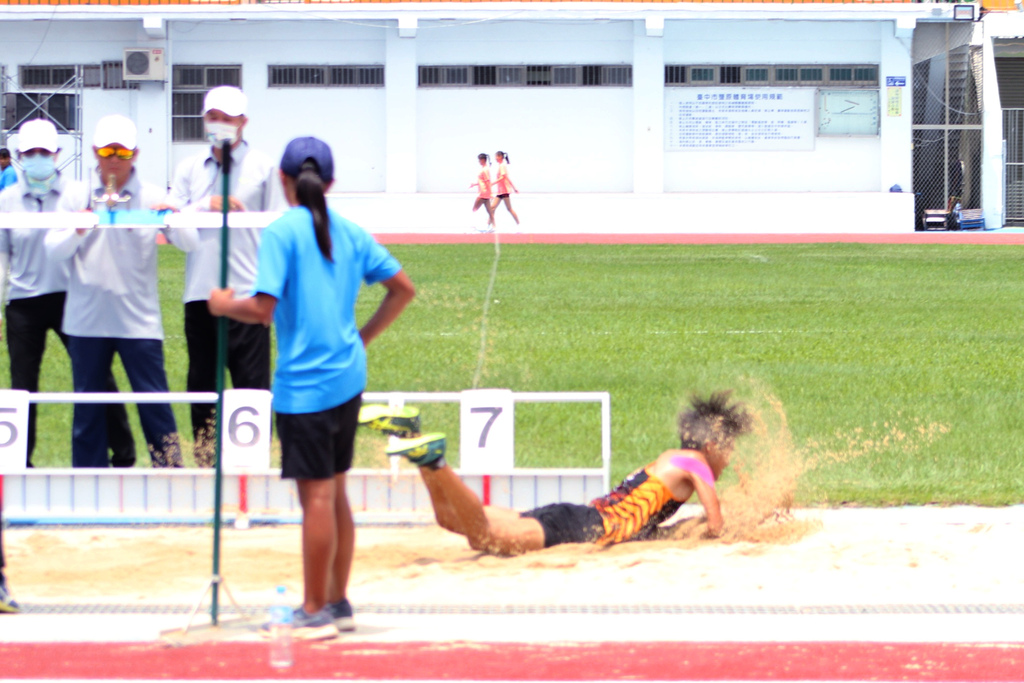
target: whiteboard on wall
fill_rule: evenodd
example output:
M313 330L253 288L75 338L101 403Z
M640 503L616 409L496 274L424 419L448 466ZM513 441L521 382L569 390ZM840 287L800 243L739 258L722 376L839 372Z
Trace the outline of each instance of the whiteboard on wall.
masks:
M813 150L815 139L815 88L723 88L681 87L665 89L666 125L666 151L749 151L772 150Z

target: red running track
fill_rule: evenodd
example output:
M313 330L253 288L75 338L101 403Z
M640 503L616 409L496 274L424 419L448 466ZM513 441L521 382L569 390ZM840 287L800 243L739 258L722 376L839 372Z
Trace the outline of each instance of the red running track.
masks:
M894 234L534 234L498 233L498 240L503 244L782 244L827 243L904 244L993 244L1016 245L1024 244L1024 232L917 232ZM492 243L495 238L493 234L484 233L470 234L449 234L381 233L374 236L382 244L475 244Z
M698 680L773 681L948 681L983 682L1020 681L1024 670L1024 644L864 643L588 643L551 645L516 643L347 643L341 640L330 643L296 643L294 667L278 673L267 664L268 644L261 642L219 642L173 648L159 644L124 644L58 643L0 644L0 677L7 679L55 678L152 680L213 678L230 680L276 678L294 679L495 680L544 681Z

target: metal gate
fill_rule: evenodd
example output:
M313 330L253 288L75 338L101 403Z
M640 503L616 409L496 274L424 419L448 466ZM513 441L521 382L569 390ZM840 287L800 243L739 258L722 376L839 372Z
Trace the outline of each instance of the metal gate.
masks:
M958 203L963 208L982 208L981 183L982 139L982 55L980 46L972 45L974 24L943 23L919 25L914 34L913 55L914 62L913 93L914 190L916 195L916 214L915 229L922 229L922 216L926 209L950 210Z
M1024 109L1003 109L1003 128L1005 149L1004 156L1005 220L1007 224L1024 224Z

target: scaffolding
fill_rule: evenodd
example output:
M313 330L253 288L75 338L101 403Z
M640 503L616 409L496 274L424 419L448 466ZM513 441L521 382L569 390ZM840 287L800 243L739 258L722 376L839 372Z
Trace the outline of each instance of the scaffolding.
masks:
M58 162L58 171L72 173L75 179L81 179L83 166L83 138L82 134L83 112L84 66L77 64L67 76L52 84L41 84L25 87L24 79L7 74L5 67L0 66L0 102L2 109L0 120L0 146L7 147L8 136L16 133L22 124L31 120L41 118L49 120L56 126L58 133L71 143L63 149Z

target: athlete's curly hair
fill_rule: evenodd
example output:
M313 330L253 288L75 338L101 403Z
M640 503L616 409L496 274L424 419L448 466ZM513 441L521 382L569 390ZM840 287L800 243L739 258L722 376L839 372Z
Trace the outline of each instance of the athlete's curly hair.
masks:
M731 448L736 438L751 431L753 420L742 403L728 404L732 391L725 390L713 393L706 400L695 394L690 397L690 407L679 414L678 425L681 448L701 450L711 441L720 447Z

